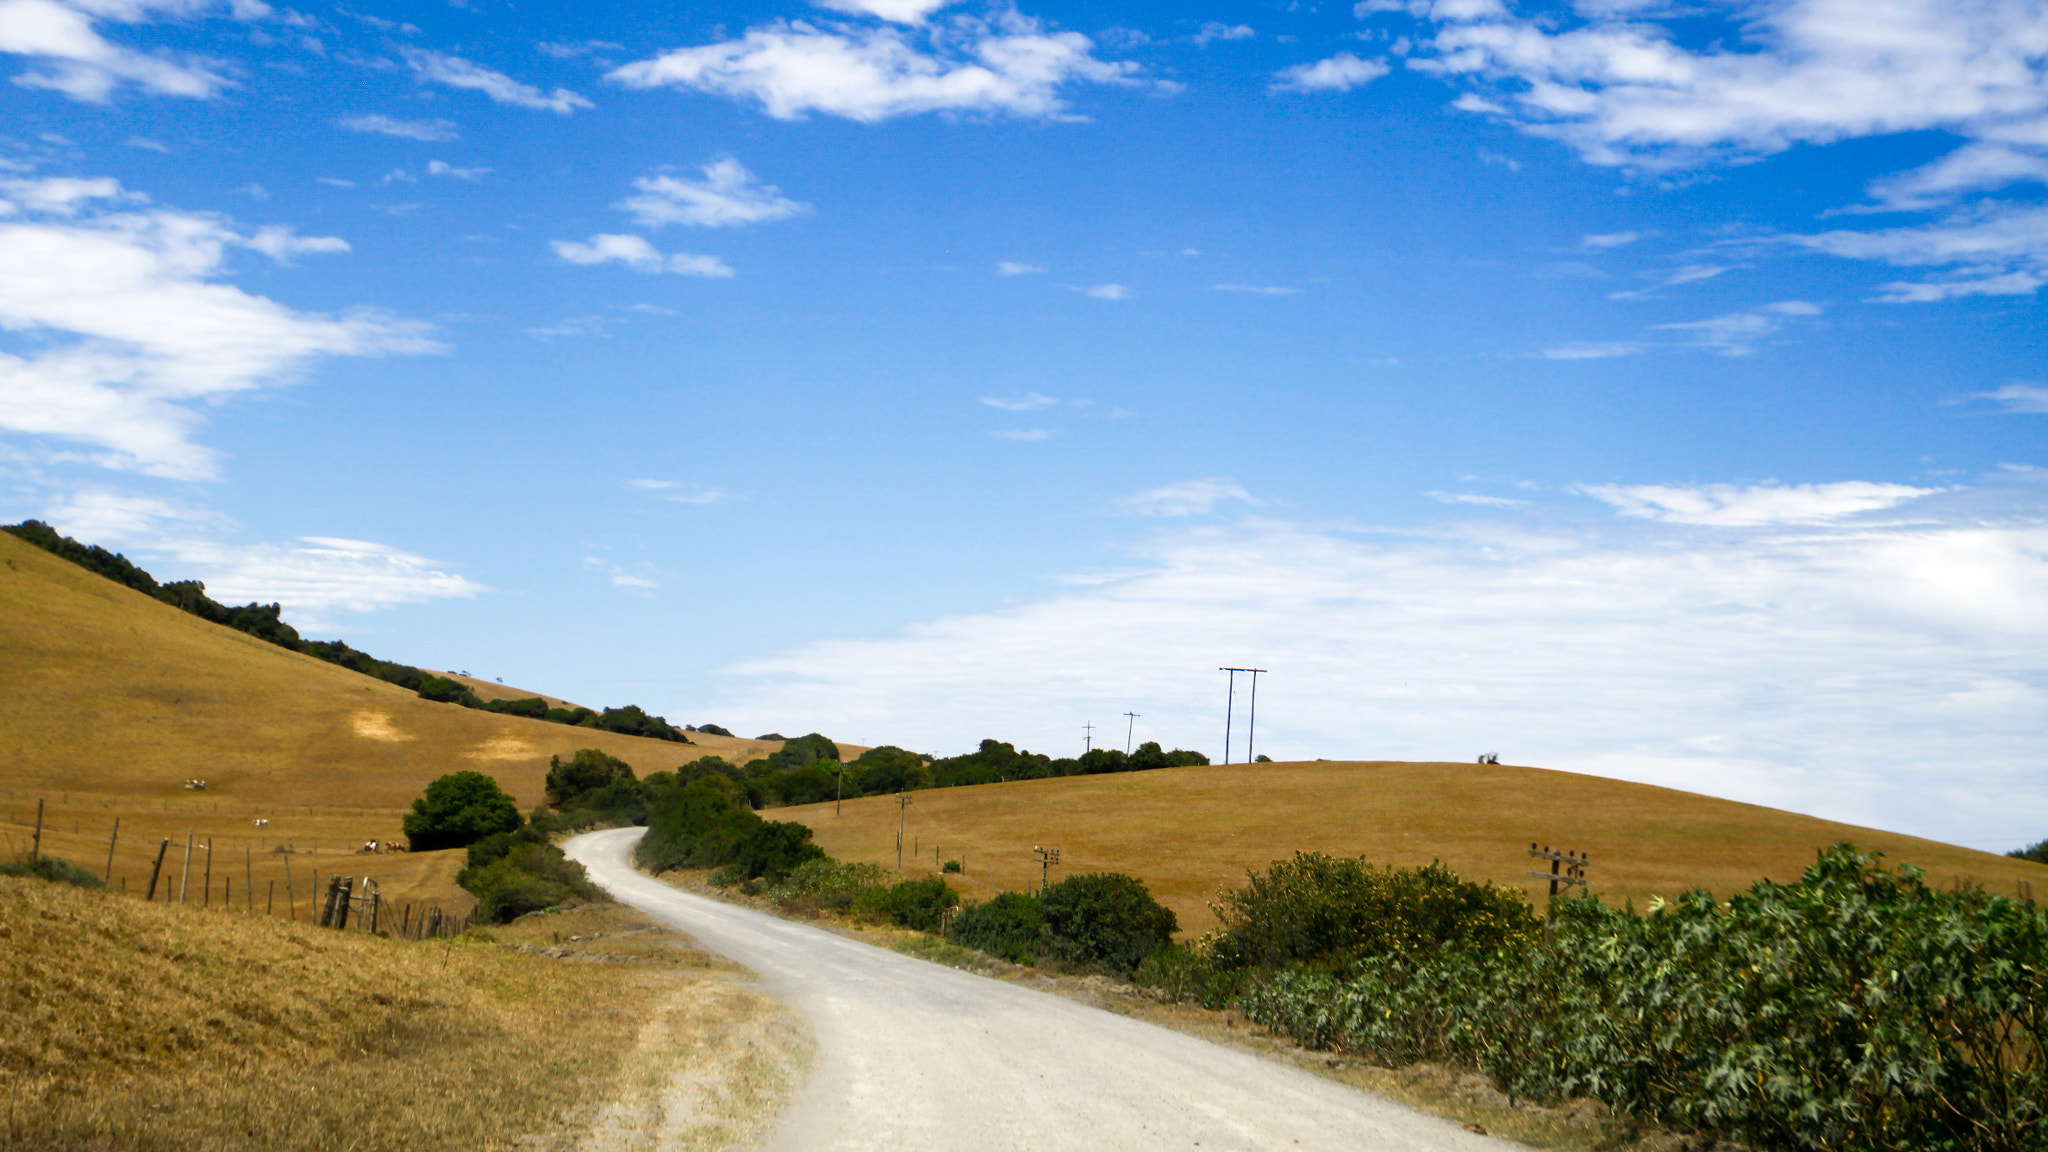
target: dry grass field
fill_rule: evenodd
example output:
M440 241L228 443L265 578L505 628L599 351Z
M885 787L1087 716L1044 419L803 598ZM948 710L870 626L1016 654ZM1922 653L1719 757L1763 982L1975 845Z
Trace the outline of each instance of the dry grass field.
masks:
M1038 883L1032 845L1057 846L1063 856L1052 878L1093 870L1139 875L1179 917L1185 936L1214 926L1209 906L1217 892L1299 849L1412 866L1440 859L1467 878L1521 886L1535 897L1548 886L1524 875L1538 864L1525 855L1531 840L1590 853L1589 886L1610 901L1632 900L1641 909L1653 895L1672 896L1698 885L1723 896L1763 878L1794 881L1820 848L1843 839L1924 868L1937 885L1968 877L2009 895L2026 882L2048 897L2048 867L1913 837L1662 788L1529 767L1439 763L1312 762L1202 767L1007 783L917 792L903 812L905 874L929 875L946 859L963 859L967 872L954 880L974 899ZM811 826L817 842L837 858L894 866L899 809L893 797L847 801L837 817L830 802L765 813Z
M188 906L147 905L61 885L0 876L0 1012L11 1024L0 1035L0 1084L8 1101L0 1147L47 1149L445 1150L591 1147L582 1140L616 1127L616 1117L659 1115L643 1135L650 1141L666 1124L677 1148L717 1148L771 1116L800 1068L806 1042L787 1012L747 986L745 975L626 909L604 904L542 917L457 941L403 942ZM644 1141L612 1141L598 1147L639 1147Z

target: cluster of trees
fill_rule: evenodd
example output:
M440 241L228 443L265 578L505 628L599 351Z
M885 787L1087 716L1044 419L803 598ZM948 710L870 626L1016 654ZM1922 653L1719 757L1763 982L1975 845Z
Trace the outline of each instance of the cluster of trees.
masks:
M188 580L159 584L152 575L120 554L64 536L43 522L28 519L20 524L0 526L4 531L100 575L211 622L233 628L273 644L415 691L421 698L499 713L680 743L690 743L685 731L632 705L595 711L585 708L554 708L541 698L483 701L463 683L407 665L382 660L337 641L307 641L282 619L280 603L224 606L207 595L202 581ZM714 724L693 729L723 735L731 734Z
M1165 752L1157 742L1148 742L1128 756L1116 749L1097 749L1080 758L1059 759L1016 749L1008 743L986 738L974 752L951 757L934 757L887 745L871 749L850 762L843 762L838 746L818 733L792 740L771 756L726 771L739 783L755 808L815 803L827 800L1014 780L1203 765L1210 761L1202 753L1177 749Z

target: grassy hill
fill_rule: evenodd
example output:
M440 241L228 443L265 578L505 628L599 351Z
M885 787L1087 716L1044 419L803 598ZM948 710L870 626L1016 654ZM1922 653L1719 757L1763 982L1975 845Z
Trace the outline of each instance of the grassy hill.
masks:
M1937 885L1968 877L2007 895L2033 884L2048 899L2048 867L1917 838L1664 788L1528 767L1463 764L1320 762L1186 768L1017 782L914 793L902 815L906 874L931 875L943 859L965 859L961 886L978 898L1039 881L1032 845L1057 846L1064 855L1052 878L1088 871L1119 871L1141 876L1191 934L1214 925L1208 906L1218 891L1298 849L1411 865L1440 859L1468 878L1519 885L1540 901L1548 885L1524 875L1539 864L1525 855L1531 841L1591 853L1590 888L1612 900L1671 896L1699 885L1724 896L1759 879L1794 880L1823 846L1845 840L1927 869ZM894 866L899 810L892 796L847 801L838 817L830 803L778 810L773 818L804 822L834 857Z
M292 845L300 900L309 869L374 874L395 898L463 899L450 885L453 861L355 856L365 840L401 840L400 819L429 780L448 772L470 768L491 774L527 809L541 801L549 756L594 746L631 763L640 774L672 768L710 752L740 761L767 754L778 743L695 735L684 745L483 712L421 700L414 693L194 617L0 532L0 803L0 827L13 848L26 848L38 798L46 801L44 850L102 871L114 818L122 820L113 881L142 886L160 836L176 840L167 869L180 865L186 830L214 839L214 895L231 873L238 905L252 875L259 894L275 878L282 906L285 869L276 845ZM204 792L184 789L188 778L208 781ZM195 866L194 892L205 867L203 854Z

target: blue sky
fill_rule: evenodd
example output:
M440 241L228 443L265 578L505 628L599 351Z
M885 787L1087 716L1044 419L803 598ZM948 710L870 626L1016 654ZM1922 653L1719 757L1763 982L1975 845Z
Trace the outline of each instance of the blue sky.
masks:
M232 600L277 600L307 633L600 704L638 702L675 720L958 752L985 734L1072 754L1087 723L1222 755L1223 664L1262 666L1258 750L1282 758L1503 759L1651 781L2002 849L2048 836L2040 715L2048 681L2042 286L2048 283L2048 6L2036 2L1438 3L991 6L890 0L764 5L430 3L287 7L251 0L0 0L0 517L39 517Z

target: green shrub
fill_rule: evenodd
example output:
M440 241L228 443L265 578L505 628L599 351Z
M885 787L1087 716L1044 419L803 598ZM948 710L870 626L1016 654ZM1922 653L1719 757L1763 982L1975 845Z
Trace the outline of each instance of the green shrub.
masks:
M503 791L492 777L473 771L462 771L442 776L429 784L423 797L414 801L413 811L404 818L403 829L408 838L410 851L424 851L467 846L494 833L511 831L520 827L521 817L512 798Z
M478 899L478 920L491 923L505 923L521 915L553 907L570 899L600 900L604 894L591 883L582 864L567 859L560 849L523 829L518 833L500 834L471 847L470 865L457 874L457 882Z
M845 863L822 856L799 864L769 890L769 895L785 907L794 910L848 910L861 892L886 886L887 873L880 866L869 863Z
M90 889L104 888L101 878L86 870L60 858L44 855L32 860L18 860L10 862L0 862L0 875L28 877Z
M858 917L888 921L900 926L920 931L937 932L943 925L945 913L958 903L958 893L937 876L902 881L890 887L866 889L855 896L851 904L851 912Z
M1045 916L1045 940L1039 955L1079 966L1102 969L1126 976L1155 951L1169 942L1178 927L1175 914L1152 898L1141 880L1117 872L1076 875L1046 887L1040 898Z
M595 748L585 748L577 750L566 763L558 756L551 756L545 789L547 803L560 811L576 806L584 796L623 784L633 784L637 780L630 765Z
M1876 858L1837 844L1794 884L1761 883L1721 904L1702 891L1640 917L1583 898L1560 902L1554 948L1521 940L1493 949L1456 947L1378 956L1360 962L1349 981L1302 968L1276 975L1239 1001L1248 1015L1308 1045L1346 1047L1393 1062L1424 1060L1459 1063L1486 1071L1519 1097L1595 1096L1646 1125L1711 1133L1761 1149L2039 1152L2048 1136L2048 911L1972 889L1941 893L1925 886L1916 868L1885 869Z
M1035 963L1038 952L1044 943L1045 917L1043 905L1037 898L1023 893L1004 892L985 902L966 905L953 920L949 930L949 938L957 943L1015 963L1030 965Z
M1305 963L1341 972L1364 958L1427 952L1448 946L1489 948L1533 939L1541 925L1520 891L1464 881L1439 862L1420 868L1384 867L1318 853L1297 853L1291 860L1274 863L1264 875L1251 874L1247 885L1226 895L1216 909L1222 925L1211 946L1212 961L1222 969L1278 969Z
M743 880L762 878L777 882L803 863L825 857L824 851L811 842L812 831L801 824L764 821L735 797L731 781L713 773L673 792L648 818L648 831L635 849L635 860L655 873L675 868L736 866Z
M2048 840L2043 840L2029 846L2007 852L2008 857L2021 859L2039 863L2048 863Z
M945 874L959 874L963 872L963 867L961 862L957 860L946 860L941 868L941 872Z

